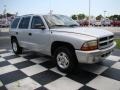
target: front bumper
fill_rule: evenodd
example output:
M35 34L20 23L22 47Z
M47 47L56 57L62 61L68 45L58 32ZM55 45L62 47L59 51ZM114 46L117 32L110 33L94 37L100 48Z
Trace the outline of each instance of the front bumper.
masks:
M76 55L79 63L86 63L90 64L99 62L103 60L105 60L103 59L110 55L114 48L115 48L116 44L116 42L114 42L112 46L108 48L100 50L99 49L97 50L89 51L85 51L75 50Z

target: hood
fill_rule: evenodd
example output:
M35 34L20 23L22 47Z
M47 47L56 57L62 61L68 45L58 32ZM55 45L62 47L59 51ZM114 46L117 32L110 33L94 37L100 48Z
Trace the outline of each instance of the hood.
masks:
M113 35L113 33L109 31L102 29L92 28L88 27L84 28L82 27L78 27L76 28L60 28L50 29L53 31L63 32L70 33L82 34L91 36L99 38L102 37L106 36Z

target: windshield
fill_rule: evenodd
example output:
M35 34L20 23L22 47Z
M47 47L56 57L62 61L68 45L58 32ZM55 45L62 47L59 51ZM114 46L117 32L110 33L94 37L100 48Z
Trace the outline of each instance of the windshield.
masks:
M50 28L63 27L72 27L79 26L79 24L77 22L70 18L66 16L62 15L44 15L44 17L47 23Z

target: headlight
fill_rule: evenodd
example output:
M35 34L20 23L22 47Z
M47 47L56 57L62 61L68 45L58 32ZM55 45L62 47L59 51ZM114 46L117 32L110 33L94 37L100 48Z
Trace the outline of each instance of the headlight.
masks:
M81 48L82 51L89 51L94 50L98 48L98 44L96 40L92 41L89 41L84 43Z

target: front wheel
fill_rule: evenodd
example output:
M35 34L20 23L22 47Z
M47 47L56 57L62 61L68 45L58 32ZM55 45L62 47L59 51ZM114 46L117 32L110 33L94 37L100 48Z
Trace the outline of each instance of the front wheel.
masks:
M59 48L58 48L54 54L54 58L55 58L57 64L57 68L61 71L65 73L70 73L74 70L77 65L77 60L73 51L72 52L69 48L65 47L61 47Z
M11 42L13 51L15 54L22 54L22 49L19 45L17 40L15 39L14 38Z

